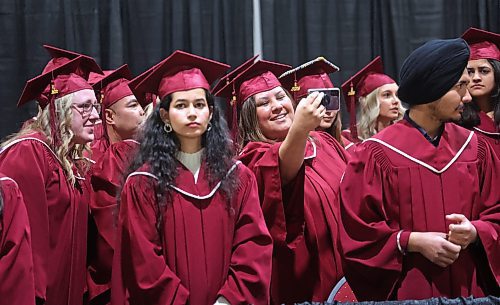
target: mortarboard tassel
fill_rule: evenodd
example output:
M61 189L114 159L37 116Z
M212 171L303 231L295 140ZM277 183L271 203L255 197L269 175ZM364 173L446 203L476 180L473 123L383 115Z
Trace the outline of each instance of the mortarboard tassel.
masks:
M355 92L353 87L353 83L351 81L350 88L350 89L348 93L349 99L349 104L350 124L350 128L351 134L353 139L356 140L358 139L356 117L355 96Z
M238 123L237 104L237 100L235 86L233 82L233 86L232 97L230 104L231 112L231 132L230 130L232 140L235 145L237 144L238 128Z

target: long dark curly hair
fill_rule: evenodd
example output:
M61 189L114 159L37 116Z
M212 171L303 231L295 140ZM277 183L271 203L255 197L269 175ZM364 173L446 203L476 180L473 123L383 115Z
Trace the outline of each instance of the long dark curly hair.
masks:
M143 127L138 138L140 145L139 151L132 163L125 178L145 164L149 165L149 171L158 178L156 193L157 197L159 215L157 215L158 225L160 224L162 212L170 201L172 189L167 186L173 185L178 174L176 154L180 149L180 143L174 131L167 134L164 130L164 124L159 113L161 108L168 111L173 97L169 94L155 108ZM231 196L238 184L237 169L232 171L230 175L226 174L235 163L234 158L234 146L229 136L227 124L221 114L221 110L214 105L214 97L205 89L208 106L212 109L211 128L202 135L202 145L205 149L202 157L205 162L209 185L213 187L221 180L221 189L226 200L228 209L232 214Z
M493 106L493 117L495 124L497 130L500 130L500 62L496 60L488 59L488 62L492 65L494 74L495 86L492 90L490 100ZM480 110L479 106L475 103L473 98L473 101L464 105L464 109L462 114L462 118L459 123L462 126L469 129L479 125L481 123L479 115Z

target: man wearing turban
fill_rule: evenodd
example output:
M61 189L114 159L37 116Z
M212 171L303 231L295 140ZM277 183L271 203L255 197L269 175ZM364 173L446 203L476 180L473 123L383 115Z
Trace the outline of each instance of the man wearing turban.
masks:
M463 296L479 297L498 293L500 278L500 247L498 238L500 231L500 194L496 188L500 182L500 162L494 156L490 145L471 131L450 123L460 119L463 104L472 101L467 89L469 79L466 69L469 53L467 43L461 39L429 41L409 55L400 71L399 98L410 106L403 120L385 129L372 138L365 140L353 153L341 185L341 215L340 238L346 278L359 300L387 300L422 299L441 296L452 298Z

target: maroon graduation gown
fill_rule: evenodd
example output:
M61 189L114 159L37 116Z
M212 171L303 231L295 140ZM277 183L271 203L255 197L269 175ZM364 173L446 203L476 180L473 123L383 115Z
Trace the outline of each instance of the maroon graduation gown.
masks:
M112 305L125 304L124 298L128 293L130 305L141 304L157 305L172 304L183 304L212 305L220 294L232 304L269 304L269 285L271 269L272 241L265 224L258 200L255 178L249 170L241 164L232 167L238 171L239 185L233 194L231 204L234 211L230 212L218 185L210 188L202 162L197 184L190 171L179 163L178 168L179 173L172 191L172 200L168 202L162 214L163 220L158 227L157 220L158 205L155 190L156 179L149 174L146 166L128 177L121 195L121 202L112 278Z
M63 169L55 154L44 142L44 136L40 133L33 133L13 142L0 152L0 171L16 181L23 196L28 214L32 238L36 298L45 299L47 305L77 305L82 304L85 287L88 208L88 197L85 197L79 179L75 186L70 185Z
M473 128L476 133L480 136L482 136L485 140L489 142L498 157L500 158L500 130L497 129L494 122L487 114L482 111L479 112L480 121L481 121L480 125Z
M91 215L95 225L96 233L89 241L92 245L93 253L89 253L89 276L87 280L89 292L90 304L107 304L109 301L109 294L111 275L111 271L118 211L117 204L117 196L122 184L124 180L123 176L127 170L133 158L139 147L139 142L132 140L124 140L111 145L106 151L92 167L90 178L92 189L90 196L90 204ZM106 292L106 296L102 295Z
M271 297L274 304L290 303L306 301L325 301L336 284L343 276L339 251L337 247L338 229L339 185L347 161L346 152L338 142L328 134L323 132L310 132L314 140L307 143L303 166L294 180L286 186L282 186L279 167L279 148L281 143L270 144L261 142L249 142L238 158L255 173L258 185L260 201L266 222L274 241L273 268L271 283Z
M1 195L3 199L3 208L0 214L0 305L35 305L35 294L31 240L28 217L22 196L16 183L12 179L0 174L0 181Z
M489 145L472 132L453 124L446 124L438 146L434 147L418 130L404 120L389 127L356 147L341 184L341 213L342 217L341 238L346 277L359 300L420 299L442 296L452 298L471 295L479 297L489 294L488 287L498 285L500 278L500 247L498 238L500 231L500 193L498 189L500 182L500 166ZM410 232L440 232L447 233L450 222L445 219L446 214L458 213L466 216L477 229L480 242L461 251L459 258L450 266L442 268L428 260L420 253L409 253L403 257L397 246L397 233L404 229L400 239L401 247L406 248Z
M91 145L91 155L86 156L93 160L95 162L99 161L99 160L107 150L110 146L109 142L106 138L102 137L101 138L94 140Z

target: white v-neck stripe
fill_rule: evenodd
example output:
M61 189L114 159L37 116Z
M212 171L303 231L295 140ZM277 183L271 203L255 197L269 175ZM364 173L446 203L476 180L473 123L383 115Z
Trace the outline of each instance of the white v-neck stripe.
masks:
M317 154L317 150L316 145L312 139L310 140L308 139L313 147L313 154L310 156L304 157L304 160L306 160L310 159L315 158Z
M7 145L1 150L0 149L0 154L2 153L12 146L23 141L28 140L33 140L38 142L42 144L49 150L59 163L62 167L62 163L53 150L43 141L37 138L31 137L27 137L25 138L21 138L13 141ZM80 180L86 180L85 178L80 176L79 174L75 174L75 179ZM82 158L74 159L76 160L85 159L89 161L94 164L95 162L94 160L84 157Z
M9 177L0 177L0 181L9 181L13 182L16 186L17 188L18 186L17 182L13 179Z
M219 188L221 184L220 180L214 188L213 188L209 194L200 196L188 192L178 187L171 185L167 186L171 188L182 194L200 200L208 199L208 198L212 197ZM134 172L130 174L127 178L125 184L131 176L142 175L150 177L155 179L158 180L158 178L154 175L148 172L138 171L139 172ZM236 162L228 171L226 175L226 177L231 174L231 172L242 162L240 161L236 161Z
M345 145L344 149L347 150L353 146L354 146L354 143L353 142L349 143L346 147Z
M381 144L412 161L423 166L428 169L438 174L440 174L444 172L456 161L467 146L471 140L474 133L473 131L470 131L468 138L460 149L445 167L439 170L428 164L418 159L413 157L408 154L389 144L377 138L369 138L362 142L369 141L373 141Z
M476 127L474 127L472 128L482 133L489 135L496 136L500 136L500 133L494 132L488 132Z
M140 145L140 142L137 141L133 139L126 139L122 141L126 142L130 142Z
M0 152L0 154L2 153L12 146L23 141L28 140L33 140L38 142L44 145L54 156L59 163L62 164L62 163L55 153L50 147L48 144L41 140L37 138L31 137L27 137L25 138L21 138L13 141L4 147Z

